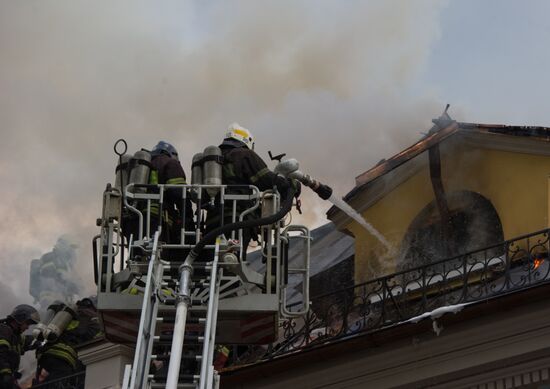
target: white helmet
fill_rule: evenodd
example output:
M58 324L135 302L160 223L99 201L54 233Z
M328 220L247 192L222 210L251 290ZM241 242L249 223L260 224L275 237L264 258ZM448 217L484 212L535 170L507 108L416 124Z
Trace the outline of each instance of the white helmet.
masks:
M243 143L250 149L254 149L254 139L252 135L249 130L241 126L237 123L233 123L228 127L228 131L225 136L225 139L234 139Z

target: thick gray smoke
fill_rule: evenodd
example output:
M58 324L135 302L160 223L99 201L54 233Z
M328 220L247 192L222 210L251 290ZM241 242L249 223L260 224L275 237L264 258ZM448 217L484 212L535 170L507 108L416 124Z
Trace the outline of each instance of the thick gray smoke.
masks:
M41 311L45 312L52 303L59 301L69 304L75 302L82 291L82 281L74 269L77 261L77 256L76 252L78 245L73 238L67 235L63 235L57 241L52 250L44 254L38 259L31 261L29 277L29 293L34 299L34 303L39 305Z
M30 2L6 1L0 2L0 168L1 196L0 253L4 267L0 277L3 287L13 290L18 299L25 294L30 259L39 257L66 230L78 238L78 271L86 281L87 292L92 292L90 240L97 231L94 220L100 215L101 193L107 181L113 181L115 160L111 145L121 136L128 140L131 150L152 146L161 138L177 145L188 174L191 156L206 146L219 143L228 124L235 120L255 133L258 153L267 159L267 149L300 159L303 171L332 186L342 196L354 186L353 178L380 160L410 144L441 110L443 103L414 85L438 36L441 1L290 1L264 2L250 1L214 2L172 1L156 2L122 1L86 2L73 0ZM296 220L320 225L329 206L305 191L303 202L306 213Z

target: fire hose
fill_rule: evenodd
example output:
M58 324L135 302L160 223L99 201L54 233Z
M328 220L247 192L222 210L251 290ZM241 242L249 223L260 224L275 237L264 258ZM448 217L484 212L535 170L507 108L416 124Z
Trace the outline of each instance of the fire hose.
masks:
M292 207L295 190L290 184L285 199L281 205L281 209L277 212L269 216L263 218L236 222L219 227L207 233L203 237L195 246L188 255L179 269L180 275L180 285L176 310L176 316L174 328L174 333L171 350L171 355L168 372L166 388L171 389L177 387L184 336L184 330L189 306L191 302L190 295L192 268L193 263L198 257L206 245L215 240L219 235L228 233L239 229L257 227L272 224L280 220L290 211Z

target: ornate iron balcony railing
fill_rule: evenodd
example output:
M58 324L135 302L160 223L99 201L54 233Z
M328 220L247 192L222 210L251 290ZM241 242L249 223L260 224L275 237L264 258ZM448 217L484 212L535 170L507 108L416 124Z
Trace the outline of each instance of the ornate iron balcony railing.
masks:
M549 228L481 249L425 265L405 270L347 288L311 298L311 309L305 318L285 320L280 327L280 342L264 347L233 348L232 365L246 364L271 358L362 333L370 332L408 320L441 307L483 300L521 290L550 281L550 261L548 257L550 251Z
M38 384L34 384L32 387L33 389L37 388L42 389L84 389L85 379L85 370L77 373L58 379Z

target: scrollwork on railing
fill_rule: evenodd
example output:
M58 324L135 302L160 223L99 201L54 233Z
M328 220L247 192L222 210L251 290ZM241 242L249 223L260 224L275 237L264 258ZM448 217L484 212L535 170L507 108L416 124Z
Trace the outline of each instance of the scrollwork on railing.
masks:
M266 347L251 348L246 352L234 353L233 365L268 359L353 335L372 331L407 320L440 307L486 299L526 288L550 281L550 247L549 230L546 229L475 251L414 268L405 270L344 289L311 298L311 309L304 318L286 320L281 323L279 341Z
M85 370L68 376L47 382L39 383L34 383L32 388L47 389L84 389L85 381Z

